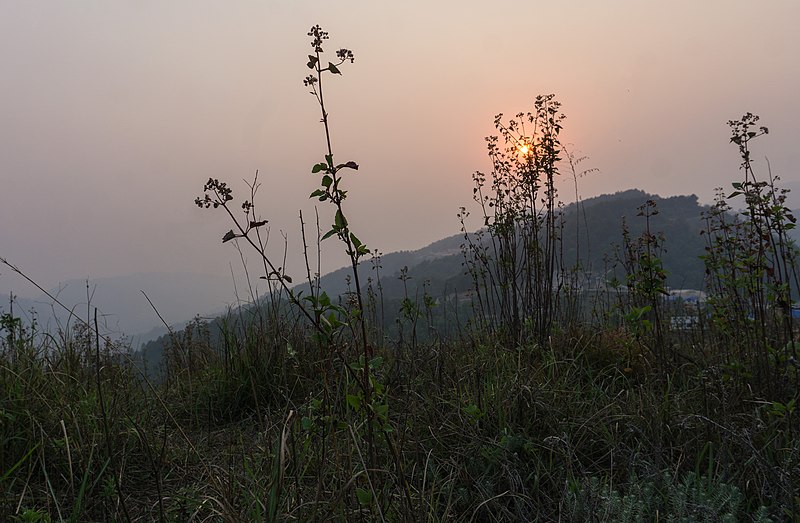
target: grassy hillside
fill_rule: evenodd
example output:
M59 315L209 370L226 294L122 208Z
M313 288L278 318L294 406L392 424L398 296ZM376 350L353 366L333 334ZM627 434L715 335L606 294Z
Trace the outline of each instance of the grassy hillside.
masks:
M249 318L245 330L214 340L202 324L182 332L170 350L164 382L149 385L109 344L80 329L63 340L28 338L21 326L11 331L6 321L0 348L0 384L2 388L0 520L38 521L70 519L77 521L125 520L142 521L382 520L395 521L565 521L621 520L627 513L651 521L657 513L690 521L712 520L725 514L731 520L786 521L797 508L798 464L795 371L775 366L770 389L748 370L746 347L719 346L713 334L674 332L664 339L677 350L668 371L662 373L651 350L652 338L625 327L573 328L553 335L547 348L531 343L509 344L500 337L464 329L460 340L376 346L372 366L377 398L366 408L357 381L359 358L347 344L331 354L291 320ZM376 413L375 467L367 477L364 408Z

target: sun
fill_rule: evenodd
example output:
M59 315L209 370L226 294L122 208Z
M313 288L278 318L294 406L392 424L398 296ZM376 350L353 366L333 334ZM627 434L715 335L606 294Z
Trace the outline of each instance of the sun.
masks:
M521 144L517 147L519 155L523 156L527 156L532 152L531 149L532 149L530 145L525 143L524 143L522 144Z

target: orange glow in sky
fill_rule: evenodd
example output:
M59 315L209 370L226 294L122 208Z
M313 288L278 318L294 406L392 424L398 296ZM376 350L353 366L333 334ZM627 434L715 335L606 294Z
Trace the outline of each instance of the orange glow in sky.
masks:
M473 204L472 172L492 169L484 137L496 134L494 115L531 111L536 95L554 93L567 117L560 138L594 173L580 178L580 198L635 188L664 196L696 193L705 204L740 175L737 148L730 144L727 122L751 110L771 132L753 145L760 176L767 176L767 158L793 196L800 195L800 125L799 1L704 0L580 2L481 1L333 2L221 2L213 0L173 0L169 2L0 2L0 225L0 253L50 289L67 280L145 273L188 272L230 278L231 268L241 266L239 254L218 244L229 223L192 203L209 177L227 180L239 202L250 193L245 183L258 168L264 187L257 201L276 238L269 248L281 249L278 231L286 231L288 274L306 273L297 215L314 216L319 178L307 173L327 153L318 105L305 86L310 26L319 23L330 35L323 59L335 61L336 48L352 49L356 57L325 84L337 162L356 161L361 169L347 176L347 214L362 241L381 252L416 249L460 232L456 210ZM534 129L527 128L508 152L519 162L533 161ZM326 243L322 273L350 264L348 256ZM12 285L10 271L0 271L0 298L26 290L27 281ZM536 25L536 40L553 44L531 46L531 24L538 19L554 22ZM565 204L575 193L571 178L563 176ZM323 205L320 218L324 224L334 218ZM736 36L748 34L748 46L737 46ZM468 228L483 226L475 212Z

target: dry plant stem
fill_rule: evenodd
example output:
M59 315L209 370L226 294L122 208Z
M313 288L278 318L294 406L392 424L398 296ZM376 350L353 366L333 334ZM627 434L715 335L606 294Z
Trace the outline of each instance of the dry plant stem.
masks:
M182 345L179 339L172 328L165 320L147 294L142 290L140 290L157 316L167 330L171 340L174 343L179 347L182 352L186 352Z
M258 177L259 171L256 169L253 182L249 184L245 179L245 182L248 186L250 190L250 202L254 202L255 200L256 193L260 185L258 182ZM261 253L265 252L267 244L269 240L269 227L267 230L265 239L261 239L260 229L255 227L255 231L259 247L259 252ZM263 255L262 257L262 261L265 274L269 274L267 266L267 261ZM270 294L272 294L271 280L268 278L268 284L270 288ZM257 299L257 295L254 295L254 299Z
M319 210L315 205L315 220L317 234L316 241L317 262L316 279L316 294L319 295L321 288L321 280L320 282L321 274L321 251L322 233L320 225Z
M307 280L309 287L310 295L315 298L317 297L315 290L315 286L314 282L317 281L312 277L308 251L309 251L305 228L305 222L303 216L302 209L299 213L299 217L301 226L301 235L303 243L303 252L307 276Z
M64 438L70 474L69 480L70 486L70 490L73 496L75 495L74 483L73 479L74 475L72 459L69 439L64 421L64 419L60 420L60 424Z
M100 339L97 315L97 307L94 310L94 326L96 347L95 358L96 384L103 429L105 436L107 456L110 462L119 503L126 521L130 522L131 518L125 502L121 487L119 474L121 474L111 444L111 436L110 431L101 381L100 344Z
M367 468L367 464L364 462L364 458L359 447L355 433L353 430L352 426L348 426L355 447L362 465L363 466L372 497L375 502L380 520L384 522L386 521L381 508L380 500L379 500L369 472Z
M134 428L139 439L144 446L147 458L150 463L155 481L158 500L159 516L159 521L164 522L166 519L164 509L164 497L162 492L161 469L154 456L147 436L132 417L127 416L127 418ZM163 464L163 458L158 462Z

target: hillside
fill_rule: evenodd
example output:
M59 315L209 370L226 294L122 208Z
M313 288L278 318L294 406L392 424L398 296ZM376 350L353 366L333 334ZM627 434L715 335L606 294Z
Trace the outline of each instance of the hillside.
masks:
M615 247L622 244L622 222L626 221L632 238L639 236L645 231L645 219L638 216L638 208L648 200L653 200L657 206L658 214L651 218L651 233L663 233L665 239L662 260L667 273L667 285L674 288L692 288L699 289L703 287L704 267L700 256L704 253L705 245L700 232L703 226L700 214L709 207L700 205L696 196L675 196L664 198L638 190L630 190L592 198L577 205L573 204L566 209L563 243L565 263L567 267L574 266L580 256L580 263L588 271L603 272L612 267L615 260Z
M652 233L663 232L665 239L662 261L668 273L667 284L675 288L702 288L704 269L701 259L705 247L700 232L702 228L701 213L708 208L699 204L696 196L676 196L664 198L637 189L591 198L577 204L571 204L564 209L563 245L564 267L575 267L579 259L582 270L603 273L613 268L615 259L615 247L622 244L622 222L626 220L632 237L641 235L645 227L644 220L637 216L639 206L650 199L656 202L659 213L651 219ZM382 256L380 266L380 279L385 297L394 298L403 293L403 285L399 278L401 269L407 266L410 288L416 289L417 283L428 282L431 294L441 294L445 289L462 291L468 288L470 280L463 274L461 246L464 242L464 235L458 234L438 241L416 251L402 251ZM328 274L321 279L321 286L331 295L339 295L347 290L347 278L352 272L348 266ZM367 278L378 279L371 263L365 261L360 268L359 275L365 282Z
M649 199L656 202L659 213L651 218L652 232L663 232L665 237L663 263L668 273L667 283L670 287L702 289L704 269L700 256L705 252L701 233L701 214L707 207L700 205L696 196L676 196L664 198L638 190L630 190L596 197L565 207L563 217L563 245L564 267L574 268L580 256L580 269L598 275L623 277L620 267L615 267L615 249L622 244L622 222L626 220L633 238L644 232L644 220L637 216L638 208ZM360 279L372 290L383 307L374 313L376 319L381 317L385 333L392 338L402 337L404 327L395 320L401 316L402 302L406 294L418 303L425 292L445 305L429 318L429 326L444 337L457 330L456 321L465 319L470 313L468 305L448 302L456 295L471 290L472 280L465 272L461 247L465 240L463 234L457 234L437 241L418 250L393 252L382 256L377 272L373 262L366 260L359 268ZM319 286L333 297L347 293L351 269L345 266L322 277ZM143 345L141 352L151 369L158 361L169 336L165 335ZM401 280L401 271L407 267L406 281ZM304 290L306 284L297 284L294 289ZM217 334L212 321L212 337Z

